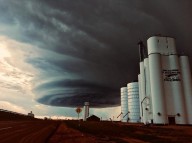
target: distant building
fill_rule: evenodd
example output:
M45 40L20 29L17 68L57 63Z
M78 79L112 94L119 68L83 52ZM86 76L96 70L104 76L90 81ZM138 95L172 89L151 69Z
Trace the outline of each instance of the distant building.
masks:
M92 115L86 119L88 120L86 121L100 121L100 118L94 115Z
M28 116L35 118L34 117L34 113L33 115L32 110L29 114L28 112Z

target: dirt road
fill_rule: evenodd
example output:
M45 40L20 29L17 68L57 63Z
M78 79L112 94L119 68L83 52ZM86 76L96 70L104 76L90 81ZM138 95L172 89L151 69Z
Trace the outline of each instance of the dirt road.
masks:
M56 129L58 124L57 122L45 121L1 121L0 124L0 142L3 143L42 143L46 142L49 137Z
M49 139L48 143L97 143L97 141L95 137L93 136L88 135L84 134L81 132L77 130L71 129L73 128L68 128L65 124L61 124L53 136ZM111 143L110 141L109 143Z

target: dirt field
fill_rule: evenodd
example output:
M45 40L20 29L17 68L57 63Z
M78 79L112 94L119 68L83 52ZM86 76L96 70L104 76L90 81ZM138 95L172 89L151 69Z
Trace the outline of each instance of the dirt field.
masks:
M190 126L148 126L148 127L141 124L134 125L132 124L126 124L111 122L80 122L80 127L78 122L76 121L65 121L64 123L60 125L60 126L56 132L49 141L49 143L144 143L148 142L157 143L169 143L173 142L178 143L192 143L192 127Z
M58 122L46 121L0 121L0 143L43 143L47 142L47 141L52 134L53 133L54 133L57 128Z
M157 143L192 143L192 126L145 126L141 124L125 124L118 122L94 122L62 121L45 121L0 121L0 143L150 143L148 142Z

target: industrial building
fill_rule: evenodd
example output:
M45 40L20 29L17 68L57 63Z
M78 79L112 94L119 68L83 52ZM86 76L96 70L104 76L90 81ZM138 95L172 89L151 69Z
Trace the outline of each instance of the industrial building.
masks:
M187 56L183 55L179 55L176 50L175 39L170 37L154 36L147 40L147 49L141 41L138 43L139 47L140 55L140 62L139 64L140 68L140 72L138 76L139 88L139 97L140 113L141 121L145 124L149 123L160 124L192 124L192 84L190 66L189 61ZM129 104L133 104L128 97L128 108Z

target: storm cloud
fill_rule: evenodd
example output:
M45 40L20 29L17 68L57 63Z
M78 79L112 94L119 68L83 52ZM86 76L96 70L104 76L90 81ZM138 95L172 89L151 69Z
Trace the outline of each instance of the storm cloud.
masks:
M0 34L5 35L21 42L28 43L37 47L41 50L40 56L33 56L26 58L26 62L30 64L40 72L35 79L33 90L35 94L35 99L40 103L49 105L71 107L82 106L84 102L89 101L93 107L112 107L120 105L120 95L119 91L120 87L125 86L127 83L137 79L137 75L139 71L139 62L137 42L142 39L146 44L146 40L151 36L159 34L176 38L177 48L180 53L187 53L191 58L192 52L191 48L192 26L192 1L188 0L183 1L177 0L164 0L158 1L150 0L146 1L138 0L96 0L92 1L88 0L59 0L55 1L51 0L21 0L17 1L13 0L0 0Z

